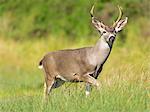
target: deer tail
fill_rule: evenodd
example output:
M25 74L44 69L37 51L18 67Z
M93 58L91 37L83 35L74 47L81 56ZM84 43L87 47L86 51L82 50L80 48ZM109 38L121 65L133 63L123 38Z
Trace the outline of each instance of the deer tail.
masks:
M43 68L43 63L42 65L43 60L44 59L40 60L38 68L41 69Z

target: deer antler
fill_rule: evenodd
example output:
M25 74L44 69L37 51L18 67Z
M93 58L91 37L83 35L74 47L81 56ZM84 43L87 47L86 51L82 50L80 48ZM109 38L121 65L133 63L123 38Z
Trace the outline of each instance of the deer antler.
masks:
M120 6L118 4L119 14L119 15L116 21L113 25L113 27L115 27L117 23L121 20L123 13Z
M93 19L94 15L93 17L94 8L96 6L93 5L91 9L90 14Z

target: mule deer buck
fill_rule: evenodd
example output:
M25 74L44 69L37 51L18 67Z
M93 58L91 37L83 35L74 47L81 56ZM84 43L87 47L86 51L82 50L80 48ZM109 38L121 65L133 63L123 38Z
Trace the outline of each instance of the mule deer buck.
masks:
M98 87L100 86L97 80L96 80L102 70L103 66L111 52L114 41L118 32L122 30L122 29L127 23L128 18L122 19L122 11L120 7L118 6L119 11L119 15L116 21L112 26L108 26L104 25L101 21L97 20L93 15L94 6L93 6L90 12L92 20L92 23L98 31L101 37L93 47L87 47L76 49L59 50L59 51L50 52L43 57L39 64L39 68L44 68L45 74L45 79L44 90L45 98L47 98L52 88L56 88L60 86L65 82L67 81L72 82L85 82L86 84L86 95L89 95L90 91L91 85Z

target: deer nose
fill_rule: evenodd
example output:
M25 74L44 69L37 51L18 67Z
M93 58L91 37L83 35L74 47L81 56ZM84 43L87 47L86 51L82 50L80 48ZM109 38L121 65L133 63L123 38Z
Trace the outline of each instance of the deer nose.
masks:
M109 41L113 42L115 40L115 36L111 36L109 39Z

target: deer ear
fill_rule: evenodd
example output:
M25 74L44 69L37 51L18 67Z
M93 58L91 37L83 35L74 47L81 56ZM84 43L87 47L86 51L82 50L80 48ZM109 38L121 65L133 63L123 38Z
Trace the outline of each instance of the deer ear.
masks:
M116 33L117 32L121 31L126 24L127 24L128 18L127 17L124 19L119 21L116 26L115 29Z
M93 24L98 31L100 31L105 28L105 25L101 22L94 18L93 17L92 22Z

